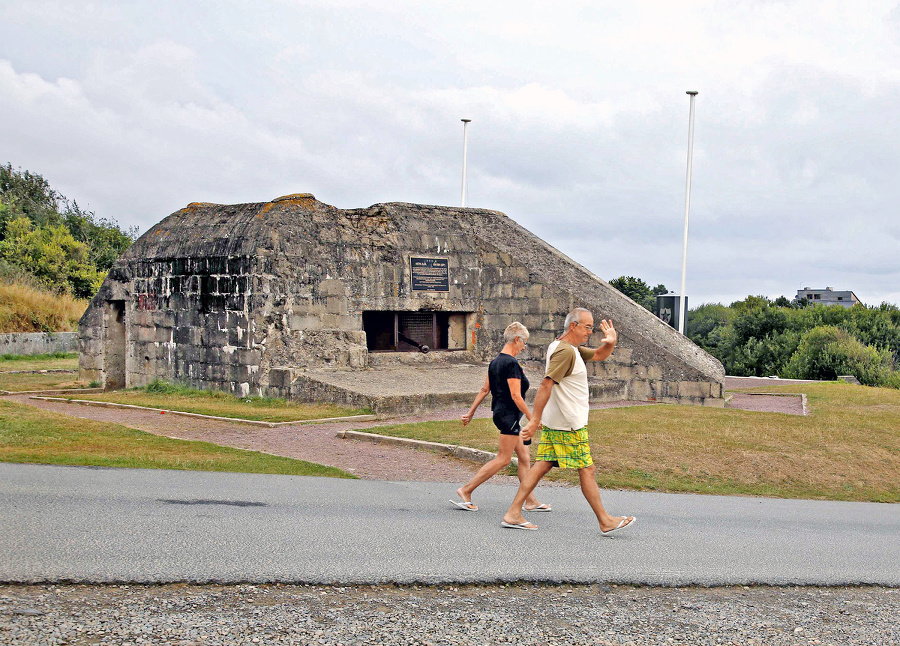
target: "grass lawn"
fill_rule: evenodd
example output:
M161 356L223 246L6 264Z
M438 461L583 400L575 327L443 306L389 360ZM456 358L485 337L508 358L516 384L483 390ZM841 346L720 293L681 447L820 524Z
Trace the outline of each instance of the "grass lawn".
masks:
M16 355L0 355L0 390L15 392L38 390L72 388L86 387L87 384L77 383L77 372L36 374L26 373L10 374L14 371L45 370L78 370L78 355L73 353L60 353L51 355L24 356Z
M85 383L77 382L77 373L12 374L0 372L0 390L14 392L84 388L89 386Z
M54 353L41 355L0 355L0 372L28 370L44 370L55 369L78 370L78 353Z
M120 403L224 417L272 422L297 421L366 414L370 411L327 404L311 404L290 402L280 399L253 397L240 398L223 392L199 390L159 381L145 388L99 393L79 393L72 398ZM15 392L49 389L83 388L89 385L78 382L76 373L10 374L10 371L62 369L78 369L78 354L26 356L0 355L0 390Z
M0 461L20 463L213 471L355 478L350 474L339 469L279 456L219 446L211 443L165 438L119 425L69 417L0 399Z
M719 494L740 494L792 498L890 502L900 501L900 390L849 385L841 382L770 387L756 391L807 393L811 416L669 405L592 410L588 427L600 487ZM468 446L496 452L498 434L488 418L463 426L458 422L434 422L377 428L377 433ZM576 482L576 472L553 470L550 477Z

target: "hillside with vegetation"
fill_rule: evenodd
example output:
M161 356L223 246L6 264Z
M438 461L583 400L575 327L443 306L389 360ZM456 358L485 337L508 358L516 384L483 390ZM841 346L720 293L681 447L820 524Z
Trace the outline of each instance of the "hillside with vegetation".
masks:
M112 264L132 243L138 234L136 229L123 230L115 220L97 217L93 212L84 210L57 191L40 175L14 168L9 164L0 167L0 332L72 331L90 299L99 288Z

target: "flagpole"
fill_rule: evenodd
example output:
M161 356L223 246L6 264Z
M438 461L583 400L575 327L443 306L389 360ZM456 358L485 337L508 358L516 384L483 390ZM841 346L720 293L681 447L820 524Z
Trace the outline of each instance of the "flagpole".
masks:
M689 222L690 200L692 165L693 138L695 99L698 91L686 91L690 98L689 133L686 180L685 209L683 243L683 258L682 263L681 286L679 300L679 330L680 334L685 334L686 309L685 305L686 277L686 268Z
M466 198L467 188L466 183L467 177L467 129L468 125L472 120L464 118L460 120L464 123L463 148L462 179L461 196L461 206L466 207Z

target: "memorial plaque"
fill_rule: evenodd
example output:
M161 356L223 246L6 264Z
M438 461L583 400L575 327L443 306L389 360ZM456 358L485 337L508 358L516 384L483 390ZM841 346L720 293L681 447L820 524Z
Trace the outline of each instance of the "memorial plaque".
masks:
M428 291L449 292L449 262L447 258L432 258L410 257L411 279L412 291Z

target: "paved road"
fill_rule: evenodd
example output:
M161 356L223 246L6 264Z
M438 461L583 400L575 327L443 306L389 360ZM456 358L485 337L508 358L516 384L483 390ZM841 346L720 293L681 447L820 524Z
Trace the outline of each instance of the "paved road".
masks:
M859 584L900 585L900 505L823 502L606 491L603 498L611 512L638 515L636 527L606 538L599 536L596 525L578 489L543 487L540 497L554 506L552 513L530 515L542 527L536 532L502 529L498 522L514 491L510 486L484 486L478 490L479 513L455 510L446 502L454 487L436 483L387 482L284 476L0 464L0 580L8 582L69 581L169 582L174 581L353 583L396 582L482 582L516 580L680 585L771 584Z

